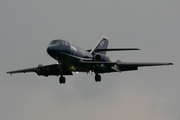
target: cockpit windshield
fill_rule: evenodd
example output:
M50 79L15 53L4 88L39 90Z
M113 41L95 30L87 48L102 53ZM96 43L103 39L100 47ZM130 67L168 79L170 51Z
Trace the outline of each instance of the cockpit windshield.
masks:
M55 40L51 41L52 42L48 45L52 45L57 44L58 40Z
M60 45L64 45L68 46L68 43L66 41L60 40L55 40L51 41L52 42L48 45L56 45L54 44Z

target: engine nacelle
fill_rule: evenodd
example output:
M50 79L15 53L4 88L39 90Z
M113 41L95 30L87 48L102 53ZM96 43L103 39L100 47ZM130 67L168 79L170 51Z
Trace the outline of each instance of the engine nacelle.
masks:
M38 68L43 67L43 66L44 65L40 64L39 63Z
M109 57L105 55L101 54L95 54L94 56L94 60L97 61L110 61Z
M46 68L44 68L42 64L39 64L36 70L36 73L39 75L46 76L47 77L48 76Z

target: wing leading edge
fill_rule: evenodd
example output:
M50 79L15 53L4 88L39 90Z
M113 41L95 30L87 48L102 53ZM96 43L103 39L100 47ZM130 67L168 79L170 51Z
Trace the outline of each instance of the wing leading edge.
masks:
M128 66L132 66L130 65L141 67L154 66L158 66L169 65L173 65L173 63L152 63L146 62L148 63L144 62L123 62L116 64L122 66L120 65Z
M141 62L122 62L118 60L116 61L118 62L104 62L88 61L83 61L82 63L86 65L87 66L94 66L95 70L95 72L100 73L115 72L129 71L134 70L138 70L138 67L142 67L155 66L172 65L174 64L172 63L157 63ZM102 68L104 69L101 69Z
M84 61L81 63L88 64L93 64L91 65L99 64L110 65L114 65L115 64L120 66L123 65L128 66L132 66L130 65L141 67L152 66L156 66L169 65L173 65L173 63L169 63L163 62L165 63L159 62L120 62L119 60L116 62L103 62L99 61L101 62L97 61Z

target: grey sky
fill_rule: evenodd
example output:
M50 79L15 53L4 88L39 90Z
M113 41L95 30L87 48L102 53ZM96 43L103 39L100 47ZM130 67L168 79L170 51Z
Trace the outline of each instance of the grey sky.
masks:
M124 120L180 120L180 104L179 83L180 59L179 55L180 47L180 11L180 1L176 0L110 0L93 0L89 1L79 0L74 1L60 0L45 0L41 1L33 0L29 1L25 0L18 0L14 1L6 0L0 0L0 66L1 70L0 75L0 119L5 120L40 120L59 119L90 120L94 119L115 120L119 119ZM114 61L118 59L123 61L156 62L172 62L176 65L168 67L159 67L141 68L137 71L121 73L103 74L101 83L96 83L93 76L81 73L77 75L67 77L67 83L61 86L58 81L58 77L38 77L35 73L23 74L16 74L11 77L5 73L6 71L37 66L39 64L51 64L57 62L47 55L46 48L49 43L52 39L61 38L77 45L85 49L91 49L103 35L109 38L109 47L138 47L142 51L126 52L108 52L109 57Z

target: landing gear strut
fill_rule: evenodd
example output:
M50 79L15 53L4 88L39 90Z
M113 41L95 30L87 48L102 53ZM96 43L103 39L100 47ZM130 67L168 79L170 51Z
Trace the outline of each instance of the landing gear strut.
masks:
M97 74L95 76L95 80L96 82L100 82L101 80L101 76Z
M66 81L65 77L61 76L60 75L59 82L61 84L65 84Z

